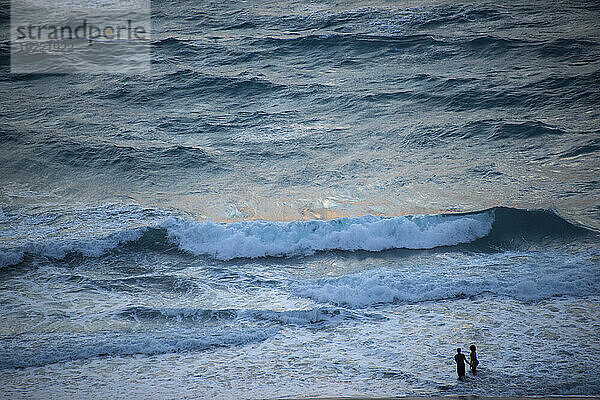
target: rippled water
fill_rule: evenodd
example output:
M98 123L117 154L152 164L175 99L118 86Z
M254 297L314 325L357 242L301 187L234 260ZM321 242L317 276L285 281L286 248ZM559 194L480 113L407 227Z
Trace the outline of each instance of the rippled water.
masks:
M153 1L152 70L147 74L9 74L7 38L2 36L0 120L0 364L3 397L127 397L266 398L318 395L501 395L600 394L600 316L599 177L600 115L600 8L594 4L542 2L525 3L369 2L206 2ZM472 342L479 347L480 373L459 384L455 379L453 355L457 346L467 349ZM7 11L0 12L1 25L9 24Z

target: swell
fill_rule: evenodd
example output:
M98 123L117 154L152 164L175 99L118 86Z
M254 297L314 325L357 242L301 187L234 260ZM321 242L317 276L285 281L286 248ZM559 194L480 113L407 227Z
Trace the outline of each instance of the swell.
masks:
M349 34L335 34L331 33L318 35L312 34L294 37L267 37L250 39L249 44L260 47L261 46L275 47L281 49L297 49L314 51L327 49L331 50L352 48L351 49L368 52L380 50L381 48L402 49L406 49L417 46L427 46L440 45L444 42L437 40L430 35L423 34L405 35L384 35L355 33Z
M448 6L443 6L435 8L429 15L421 21L416 21L417 26L421 28L433 28L446 25L472 23L476 21L494 21L502 19L504 16L503 12L499 9L474 5L452 5Z
M199 16L203 26L209 25L219 30L233 31L242 35L256 35L254 39L250 36L240 36L252 40L246 44L302 47L307 52L315 46L330 49L348 46L364 50L368 48L375 50L380 46L405 44L409 46L427 44L458 45L467 50L471 49L478 54L498 54L514 48L531 45L538 49L541 56L560 57L580 54L594 47L597 43L587 38L555 37L550 40L528 40L509 36L505 37L470 35L481 24L506 24L527 26L527 21L519 21L504 6L478 5L443 5L420 9L364 7L344 10L323 7L316 12L291 12L287 10L280 15L248 12L230 14L226 12L218 13L205 20L206 15L199 13L192 20ZM158 51L178 51L207 52L199 43L183 38L168 37L152 43ZM303 33L299 36L268 37L274 32ZM456 28L460 28L460 34L446 34Z
M549 75L537 80L513 86L512 90L507 90L503 82L486 83L482 78L459 78L438 76L420 73L408 78L400 78L391 85L387 84L365 94L333 94L320 100L325 104L338 104L359 109L383 103L395 102L403 105L414 104L459 112L492 109L512 109L520 107L530 108L549 107L570 107L596 103L599 98L597 89L600 75L599 70L589 74ZM530 123L539 126L546 131L560 129L533 121ZM489 122L484 119L483 124ZM505 125L512 125L510 121ZM524 129L531 129L525 125ZM500 125L499 129L505 130Z
M285 90L287 87L263 77L246 76L243 72L236 75L228 75L210 74L205 71L201 72L186 67L179 69L174 69L170 72L140 77L132 77L128 76L112 79L110 91L103 85L93 86L82 94L104 101L113 102L120 105L124 102L129 102L133 103L142 102L147 105L164 105L165 98L181 97L188 97L196 100L203 97L212 99L216 96L221 97L226 100L236 96L242 98L249 96L274 95ZM197 56L204 56L204 52L200 49ZM221 59L216 62L220 65L223 61Z
M470 35L447 37L422 30L411 33L379 32L341 32L323 31L321 33L291 34L284 36L257 35L240 37L246 51L239 53L234 46L224 56L227 63L245 62L272 57L274 52L279 58L292 54L317 54L324 58L333 54L341 54L349 51L355 54L377 53L384 54L411 52L422 50L428 50L422 56L431 57L438 53L450 58L467 54L474 57L505 56L508 52L521 56L534 54L541 58L589 61L593 61L590 55L598 52L600 44L592 40L573 38L559 38L552 40L528 40L512 37L503 37L488 35L474 37ZM156 49L166 57L173 56L194 59L200 55L216 49L203 47L188 40L168 38L155 43ZM238 53L237 57L227 56Z
M174 248L195 256L205 256L220 260L228 260L240 258L283 257L305 256L324 251L363 251L378 252L394 249L420 250L446 247L469 251L483 252L529 248L533 245L557 244L566 243L587 235L598 235L594 231L574 225L549 210L526 210L499 207L482 211L462 214L447 214L392 217L367 216L326 220L294 221L289 222L243 221L232 223L197 222L174 217L157 218L147 225L90 237L61 239L57 237L45 240L38 238L31 242L5 246L0 251L0 261L2 266L19 264L25 255L54 259L62 259L71 254L77 254L87 257L99 257L114 251L126 252L151 251L165 252Z
M573 146L569 149L564 151L559 154L562 158L573 158L597 153L600 149L600 138L594 138L596 139L591 139L582 144L577 144ZM600 131L597 131L596 134L600 136Z
M102 170L113 167L117 167L131 171L139 175L148 174L148 171L162 170L176 168L195 168L200 167L207 170L216 170L220 168L219 163L210 149L189 145L168 145L164 146L148 144L141 146L113 143L106 143L91 140L43 137L39 137L25 149L21 147L23 152L22 159L17 165L23 167L34 162L39 162L39 168L47 168L49 160L54 165L61 165L77 167L93 168ZM43 158L38 156L44 154Z
M584 38L580 39L574 38L557 38L557 39L550 41L539 46L538 50L540 55L553 58L580 59L588 59L592 62L594 59L593 54L598 52L600 45L598 42Z
M494 208L496 218L492 229L489 234L473 243L481 245L485 244L489 246L497 246L506 248L509 243L513 243L517 241L523 241L531 243L538 243L548 240L568 241L572 238L582 237L591 234L598 234L591 230L580 226L575 225L562 218L551 210L525 210L502 207Z
M499 140L510 139L515 140L541 138L555 135L559 136L572 134L572 132L567 131L540 121L504 121L484 120L469 123L459 130L453 133L464 138L485 135L488 140Z
M241 41L246 51L239 53L237 57L228 57L227 54L236 54L236 48L231 49L225 56L225 60L229 63L247 62L251 60L267 58L275 54L279 57L285 57L291 54L299 54L303 56L310 54L318 54L318 58L326 58L333 54L341 54L349 52L356 54L366 54L370 53L387 54L421 51L427 50L426 57L433 57L438 51L448 57L467 52L471 55L480 57L503 54L516 49L543 47L542 43L529 42L520 39L496 37L494 36L449 38L425 32L406 33L356 32L339 33L328 31L321 33L298 34L283 36L264 36L260 35L243 37ZM157 49L164 57L175 56L193 59L209 50L187 40L169 38L156 42Z

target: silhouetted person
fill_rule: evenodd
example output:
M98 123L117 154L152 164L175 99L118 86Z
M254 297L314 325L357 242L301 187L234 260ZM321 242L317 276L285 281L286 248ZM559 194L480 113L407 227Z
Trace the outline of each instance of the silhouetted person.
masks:
M476 368L479 363L478 359L477 358L476 349L475 345L471 345L470 348L470 363L469 361L471 371L473 375L476 375Z
M457 353L454 358L457 364L457 369L458 379L464 382L466 373L465 369L465 365L466 359L465 355L461 353L461 348L457 348Z

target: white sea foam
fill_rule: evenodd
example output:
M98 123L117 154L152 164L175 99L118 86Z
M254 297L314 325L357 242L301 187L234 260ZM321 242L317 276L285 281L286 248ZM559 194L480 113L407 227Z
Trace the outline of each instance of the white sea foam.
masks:
M423 249L467 243L487 235L491 229L494 219L492 211L480 214L448 216L440 215L385 218L371 215L325 221L320 220L284 222L246 221L231 223L196 222L173 218L167 219L162 226L166 228L170 239L176 243L181 249L196 255L208 255L218 259L226 260L240 257L251 258L270 256L285 256L306 255L325 250L359 250L378 251L397 248Z
M534 255L539 258L521 263L508 260L512 256L508 253L494 256L487 256L488 260L507 264L506 268L495 269L490 267L482 256L483 263L476 265L466 265L447 261L441 264L416 266L414 270L407 269L399 270L380 268L338 277L317 279L297 282L292 285L292 289L297 295L312 299L318 302L353 307L365 307L378 304L426 302L485 295L493 295L509 297L522 301L534 301L559 296L586 296L600 294L600 277L597 272L597 265L582 258L570 255L550 254ZM458 273L457 268L463 269Z

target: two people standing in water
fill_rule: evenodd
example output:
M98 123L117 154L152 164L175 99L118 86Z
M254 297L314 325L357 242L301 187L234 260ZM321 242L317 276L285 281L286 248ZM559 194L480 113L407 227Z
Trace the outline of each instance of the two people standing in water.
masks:
M461 348L457 348L457 353L454 358L457 365L457 372L459 380L464 381L466 373L465 370L465 362L469 364L472 374L476 376L476 369L479 362L477 358L475 345L471 345L470 348L471 353L470 354L470 361L467 361L466 356L461 353Z

